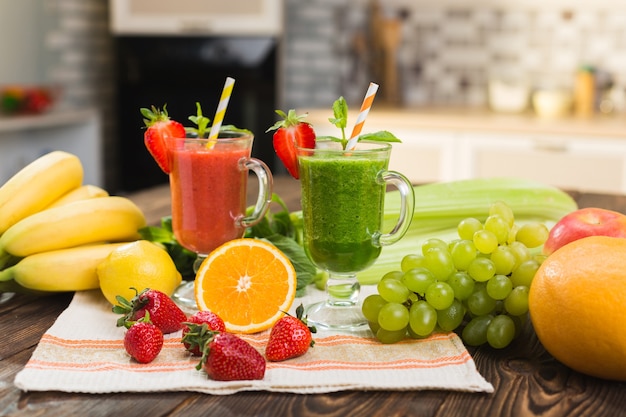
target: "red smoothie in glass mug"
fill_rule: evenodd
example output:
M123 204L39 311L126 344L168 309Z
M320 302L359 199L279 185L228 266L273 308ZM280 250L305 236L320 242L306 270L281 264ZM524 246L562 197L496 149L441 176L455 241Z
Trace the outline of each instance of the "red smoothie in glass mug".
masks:
M207 254L223 243L243 236L245 228L238 220L245 216L246 204L246 191L248 171L242 162L250 157L252 136L243 134L243 138L220 140L211 147L206 147L206 140L190 139L176 139L177 146L169 146L171 202L173 231L178 241L186 248L200 254Z

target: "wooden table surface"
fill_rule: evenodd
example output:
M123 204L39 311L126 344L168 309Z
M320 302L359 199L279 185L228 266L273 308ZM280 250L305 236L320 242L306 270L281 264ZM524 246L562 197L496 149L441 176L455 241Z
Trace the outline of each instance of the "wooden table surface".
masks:
M184 392L154 393L123 393L95 395L54 392L22 392L12 385L14 377L26 364L41 337L70 302L73 294L66 293L42 298L19 295L0 305L0 416L185 416L269 416L378 416L382 417L425 416L568 416L626 416L626 383L606 381L579 374L559 363L543 349L529 325L523 335L507 348L497 351L486 346L470 350L479 371L495 388L494 394L444 391L391 392L383 391L351 391L319 395L303 395L261 392L244 392L232 395L218 396ZM131 196L145 212L151 223L157 223L160 217L169 213L169 196L167 186L144 191ZM626 196L613 196L573 192L580 207L596 206L626 212ZM298 182L290 178L275 178L275 191L285 199L291 209L299 208Z

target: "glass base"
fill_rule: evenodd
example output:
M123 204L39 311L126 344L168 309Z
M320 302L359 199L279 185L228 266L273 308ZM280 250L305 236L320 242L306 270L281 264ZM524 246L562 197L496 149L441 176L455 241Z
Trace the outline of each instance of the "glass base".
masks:
M355 331L367 328L368 324L366 319L362 313L359 304L360 285L354 274L339 274L330 272L325 285L326 296L326 300L309 306L306 310L307 322L321 329L344 331Z
M173 301L182 308L187 309L193 310L197 309L197 306L195 298L194 281L184 281L174 292L172 296Z
M366 319L362 314L360 306L355 304L343 305L334 305L324 301L309 306L305 312L308 325L312 325L319 329L345 331L356 331L368 328L368 324Z

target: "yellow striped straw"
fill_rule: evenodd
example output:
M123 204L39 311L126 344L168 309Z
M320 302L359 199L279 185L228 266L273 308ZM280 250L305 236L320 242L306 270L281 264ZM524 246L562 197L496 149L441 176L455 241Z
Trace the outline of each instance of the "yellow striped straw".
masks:
M346 150L352 150L356 146L358 139L359 134L360 134L367 116L373 103L375 96L379 86L378 84L371 82L366 93L365 97L361 106L360 112L358 116L349 141L346 146Z
M225 114L228 103L230 99L235 81L233 78L227 76L223 89L213 122L209 135L209 143L217 139Z

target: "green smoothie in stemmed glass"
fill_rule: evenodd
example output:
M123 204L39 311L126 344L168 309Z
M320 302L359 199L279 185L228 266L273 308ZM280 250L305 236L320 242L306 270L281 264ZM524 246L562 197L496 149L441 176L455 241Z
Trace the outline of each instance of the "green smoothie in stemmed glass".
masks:
M404 235L410 223L414 202L413 190L409 181L401 174L387 169L391 150L390 143L359 141L353 149L345 150L341 142L323 139L317 139L314 149L297 147L304 230L304 248L310 260L320 269L328 272L329 276L326 286L328 300L309 306L306 313L308 322L320 327L341 330L357 330L368 325L358 306L360 287L355 273L370 267L380 255L383 246L395 243ZM387 184L394 185L400 192L403 208L394 230L384 234L381 229L384 210L384 198Z

